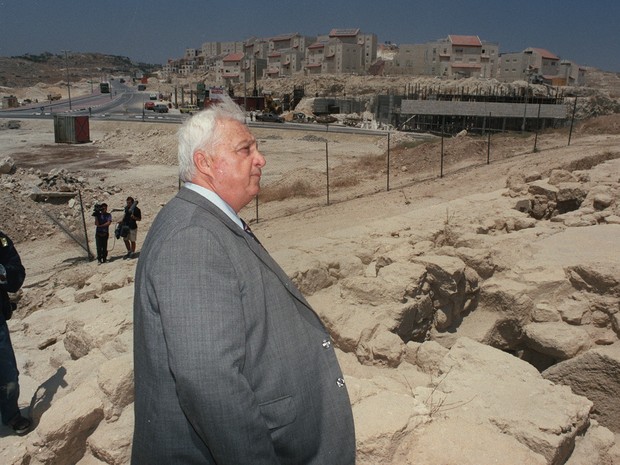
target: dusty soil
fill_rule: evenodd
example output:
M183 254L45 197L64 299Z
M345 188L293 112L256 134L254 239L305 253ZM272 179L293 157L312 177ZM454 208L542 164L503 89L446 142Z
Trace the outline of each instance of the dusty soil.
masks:
M342 228L374 218L389 217L417 208L476 193L488 192L504 187L506 176L513 170L538 170L542 175L557 167L574 168L578 160L583 168L620 155L619 114L590 119L575 128L571 145L567 147L568 130L556 130L538 136L538 152L532 153L534 135L517 134L493 136L491 148L492 162L486 165L487 147L485 137L455 137L444 141L445 158L444 176L440 178L439 165L440 141L412 142L410 134L396 133L391 138L390 192L386 188L386 137L307 133L297 131L258 129L254 130L268 162L262 177L264 190L301 179L312 187L307 194L259 204L259 222L254 229L265 237L264 243L273 248L282 248L318 231ZM43 120L22 120L21 129L0 129L0 159L11 157L16 164L13 173L0 175L0 201L2 205L2 227L18 244L28 242L28 247L39 255L54 256L56 246L61 256L85 257L85 252L75 241L85 244L84 229L92 236L90 211L94 202L107 201L117 220L128 194L139 199L144 218L139 232L144 234L159 209L178 189L175 155L177 125L139 123L91 122L91 143L76 145L54 144L52 122ZM30 194L38 188L43 191L80 191L84 211L83 217L78 196L74 203L32 201ZM330 150L330 181L345 178L355 180L333 190L328 207L324 193L326 140ZM251 204L241 214L246 218L255 219L256 206Z

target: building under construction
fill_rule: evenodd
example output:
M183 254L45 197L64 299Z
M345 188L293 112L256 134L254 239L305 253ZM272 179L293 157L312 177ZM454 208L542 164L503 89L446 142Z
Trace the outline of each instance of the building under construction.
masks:
M470 132L501 131L533 131L562 126L567 121L568 109L562 96L534 96L528 88L506 92L443 92L435 91L431 88L417 88L403 96L391 95L379 96L376 111L376 119L381 122L391 124L401 130L420 132L455 134L463 130Z

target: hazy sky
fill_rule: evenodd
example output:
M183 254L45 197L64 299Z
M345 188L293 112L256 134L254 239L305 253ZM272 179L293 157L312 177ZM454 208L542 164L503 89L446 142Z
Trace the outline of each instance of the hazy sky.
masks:
M528 47L544 48L564 59L610 71L620 72L620 44L618 28L620 17L620 1L616 0L393 0L225 0L221 1L201 0L0 0L0 56L36 54L46 51L57 54L64 50L102 53L126 56L135 61L162 64L169 58L181 58L186 48L199 48L204 41L243 41L251 36L266 38L281 34L297 32L306 35L326 34L333 28L359 28L364 32L377 34L379 44L388 41L398 44L422 43L445 37L450 34L478 35L481 40L499 43L500 53L520 51Z

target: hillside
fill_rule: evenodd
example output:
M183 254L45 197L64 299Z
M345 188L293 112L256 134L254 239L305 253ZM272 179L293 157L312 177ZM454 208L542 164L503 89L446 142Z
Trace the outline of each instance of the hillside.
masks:
M67 76L71 82L72 94L77 95L91 92L91 81L107 80L112 76L135 76L137 72L151 76L149 82L157 82L160 92L171 94L181 86L188 93L196 90L197 82L204 82L207 86L216 85L215 74L195 73L190 75L159 79L156 74L161 68L157 65L131 62L127 57L90 53L70 53L66 56L45 53L38 55L26 55L18 57L0 57L0 95L14 95L21 99L40 100L50 93L66 94ZM523 92L525 87L532 95L545 96L552 91L545 86L528 84L523 81L504 83L494 79L478 79L474 78L451 80L438 77L414 76L317 75L313 76L297 76L289 78L261 79L257 80L257 90L261 93L270 93L278 98L292 94L294 87L303 87L307 96L350 98L359 98L369 102L379 94L403 95L407 89L424 88L443 92L502 93ZM586 68L586 85L582 87L564 87L557 89L558 94L570 97L580 97L576 118L581 119L620 112L620 73L608 72L594 68ZM233 88L235 95L251 94L253 88L237 83Z
M66 58L64 54L55 55L47 52L37 55L27 55L12 57L0 57L0 86L12 88L17 87L29 87L40 83L51 84L67 80L67 68L70 81L79 81L83 79L96 81L109 75L133 75L137 72L149 73L155 71L159 66L141 63L134 63L127 57L108 55L96 53L68 53Z

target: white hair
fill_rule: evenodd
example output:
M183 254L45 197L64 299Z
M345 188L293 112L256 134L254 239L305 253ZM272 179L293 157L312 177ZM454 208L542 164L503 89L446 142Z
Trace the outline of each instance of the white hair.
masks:
M191 181L195 173L195 167L193 157L196 150L202 149L210 152L219 139L218 122L227 119L235 120L244 123L245 121L245 115L242 109L228 96L224 96L219 102L196 114L189 118L181 127L178 132L178 152L179 174L181 181L186 182Z

